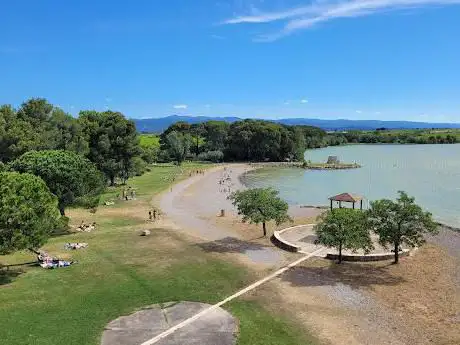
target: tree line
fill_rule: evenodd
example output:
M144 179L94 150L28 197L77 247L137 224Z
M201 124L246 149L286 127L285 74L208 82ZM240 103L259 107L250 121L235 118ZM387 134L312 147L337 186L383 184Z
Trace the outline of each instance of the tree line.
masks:
M17 110L10 105L0 105L0 161L4 164L8 164L29 151L43 151L58 150L75 153L89 160L102 172L112 186L117 178L125 182L129 177L138 173L142 151L139 145L139 139L134 122L128 119L121 113L108 110L103 112L91 111L81 111L76 119L58 107L52 105L46 99L34 98L23 103Z
M340 133L328 134L339 144L351 144L358 143L373 144L377 143L388 144L454 144L459 142L458 136L454 134L456 132L442 131L420 130L388 130L384 128L380 128L374 131L351 131Z
M224 161L303 161L305 149L361 143L372 144L376 143L397 144L452 144L460 142L455 132L450 132L423 130L388 130L384 128L380 128L374 131L365 131L327 132L317 127L300 125L285 125L262 120L247 119L230 123L222 121L212 121L196 124L190 124L186 122L177 122L166 129L160 136L160 146L156 151L151 148L144 150L148 159L163 162L174 161L180 163L185 160L190 159L204 160L217 162Z
M217 162L221 161L303 161L305 149L326 146L333 143L325 131L319 128L308 126L291 126L279 124L268 121L248 119L231 123L220 121L210 121L198 124L190 124L186 122L178 122L172 125L160 135L160 150L157 157L161 161L175 161L180 163L186 159L195 158Z

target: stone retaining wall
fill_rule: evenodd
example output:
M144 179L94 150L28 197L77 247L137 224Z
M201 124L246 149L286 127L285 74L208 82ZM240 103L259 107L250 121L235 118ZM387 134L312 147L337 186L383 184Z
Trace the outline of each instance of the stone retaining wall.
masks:
M342 254L342 261L359 262L366 262L379 261L392 260L394 257L394 253L383 253L381 254L370 254L366 255L354 254ZM338 254L334 254L328 253L326 256L327 259L338 260L339 256ZM405 249L398 255L401 257L409 256L410 250Z

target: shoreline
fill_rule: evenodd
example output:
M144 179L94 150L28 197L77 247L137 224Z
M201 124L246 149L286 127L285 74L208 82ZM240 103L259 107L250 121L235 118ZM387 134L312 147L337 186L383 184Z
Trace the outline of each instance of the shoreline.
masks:
M427 235L427 242L433 243L442 247L452 256L460 259L460 225L455 226L439 221L434 221L438 225L439 233L436 235ZM289 204L290 213L294 213L293 210L297 209L304 210L308 210L316 216L329 209L330 206L326 205L301 205ZM268 163L263 163L259 164L249 164L251 169L242 173L237 177L243 188L249 188L244 182L244 175L251 171L263 168L267 166L280 167L290 167L281 163L283 165L276 165Z
M249 187L244 183L243 176L250 172L268 167L279 168L284 168L297 167L296 165L289 162L267 162L265 163L238 163L241 164L246 164L251 167L249 170L244 172L237 178L244 187L245 188ZM460 234L460 224L454 225L439 220L435 220L435 223L440 227L457 233L458 231ZM331 206L324 204L306 204L308 205L302 204L289 204L290 207L310 208L315 209L329 209ZM330 170L328 169L310 169L313 170ZM310 170L309 168L304 170Z

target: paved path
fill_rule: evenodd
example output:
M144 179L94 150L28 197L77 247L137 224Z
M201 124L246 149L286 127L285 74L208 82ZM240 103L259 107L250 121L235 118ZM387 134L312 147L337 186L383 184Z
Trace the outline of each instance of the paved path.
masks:
M165 303L151 306L127 316L123 316L109 323L104 330L102 337L101 345L138 345L142 342L145 342L190 318L204 310L208 310L211 306L208 304L193 302L182 302L178 303ZM181 345L185 344L192 345L232 345L236 344L238 328L238 322L230 313L220 308L216 308L201 317L192 324L182 327L169 337L163 338L156 343L160 345Z

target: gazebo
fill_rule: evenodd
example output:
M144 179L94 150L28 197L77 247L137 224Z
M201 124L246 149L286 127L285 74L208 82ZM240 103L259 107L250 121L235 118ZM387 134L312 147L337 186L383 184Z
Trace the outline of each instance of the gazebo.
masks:
M360 208L362 211L363 207L363 199L362 197L357 195L353 195L349 193L343 193L338 195L329 198L330 202L330 207L332 211L333 209L333 202L335 201L339 203L339 208L343 207L342 206L342 202L347 202L352 203L353 209L355 209L355 204L360 201Z

